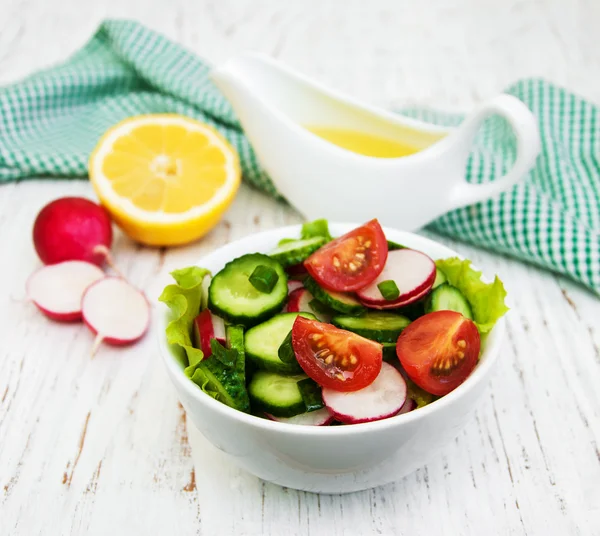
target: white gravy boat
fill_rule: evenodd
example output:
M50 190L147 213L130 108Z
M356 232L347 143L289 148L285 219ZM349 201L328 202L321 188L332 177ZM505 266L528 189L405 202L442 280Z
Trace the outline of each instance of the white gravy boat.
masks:
M265 56L247 53L232 59L211 73L212 80L230 101L261 163L281 193L309 220L323 217L336 221L366 221L377 216L382 224L405 230L415 230L450 210L487 199L511 187L526 175L533 165L541 147L536 118L520 100L505 94L493 98L473 113L457 128L443 128L363 104L317 83ZM492 182L478 185L465 181L466 164L474 137L484 118L497 113L506 118L514 131L517 139L517 156L515 164L507 174ZM420 150L413 154L396 158L382 158L362 155L337 146L306 129L303 124L354 130L411 145Z

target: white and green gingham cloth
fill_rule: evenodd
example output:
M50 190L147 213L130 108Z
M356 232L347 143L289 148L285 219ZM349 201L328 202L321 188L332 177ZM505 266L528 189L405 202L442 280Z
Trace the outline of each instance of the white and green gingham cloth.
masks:
M101 135L113 124L132 115L167 112L184 114L211 124L220 130L239 153L245 180L272 196L279 197L272 183L262 170L227 101L207 77L209 66L189 51L137 23L129 21L106 21L84 48L62 64L34 75L9 87L0 88L0 182L43 176L79 178L87 176L87 158ZM600 114L598 107L545 81L532 79L519 82L506 91L523 101L538 116L542 140L542 153L535 168L526 179L507 192L485 202L450 212L429 225L436 232L524 260L566 275L600 293ZM516 151L514 136L503 120L492 118L485 123L473 149L467 168L468 180L479 183L489 181L503 174L513 163ZM463 118L420 109L403 112L434 123L458 124Z

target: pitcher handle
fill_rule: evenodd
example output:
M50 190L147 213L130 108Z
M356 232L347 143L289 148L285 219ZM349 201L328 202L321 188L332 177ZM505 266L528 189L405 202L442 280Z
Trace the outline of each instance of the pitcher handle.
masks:
M483 184L473 184L463 181L456 188L453 196L454 208L460 207L482 201L494 196L506 190L522 179L533 166L541 148L541 143L537 119L525 104L515 97L503 93L483 105L481 109L465 120L457 132L462 138L467 156L472 146L473 140L483 121L491 115L497 114L505 118L511 126L516 136L517 142L517 156L513 166L507 173L491 182Z

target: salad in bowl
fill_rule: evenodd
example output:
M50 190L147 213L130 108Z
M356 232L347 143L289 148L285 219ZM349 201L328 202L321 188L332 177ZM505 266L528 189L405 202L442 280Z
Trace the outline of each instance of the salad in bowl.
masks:
M331 427L352 427L386 419L402 419L405 414L419 411L460 387L477 366L486 336L506 311L504 286L498 278L486 283L470 261L454 256L433 258L425 252L390 240L376 219L333 238L325 219L303 224L299 236L282 237L270 251L251 251L232 258L216 272L195 265L172 272L175 282L165 288L160 298L172 311L166 327L166 342L179 350L186 380L204 395L258 420L266 419L288 425Z

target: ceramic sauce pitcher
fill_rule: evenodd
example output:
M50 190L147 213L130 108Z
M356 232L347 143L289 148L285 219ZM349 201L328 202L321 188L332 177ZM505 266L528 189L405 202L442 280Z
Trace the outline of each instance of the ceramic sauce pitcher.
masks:
M485 200L509 188L525 176L534 164L540 149L539 133L535 117L521 101L509 95L499 95L476 110L457 128L443 128L388 112L359 102L316 83L269 58L258 54L244 54L230 60L210 74L212 79L231 103L261 163L280 192L308 219L324 217L334 221L361 222L377 217L382 224L405 230L416 230L449 210ZM494 113L506 118L514 131L517 141L517 156L513 168L495 181L479 185L468 183L465 179L466 164L474 137L483 120Z

